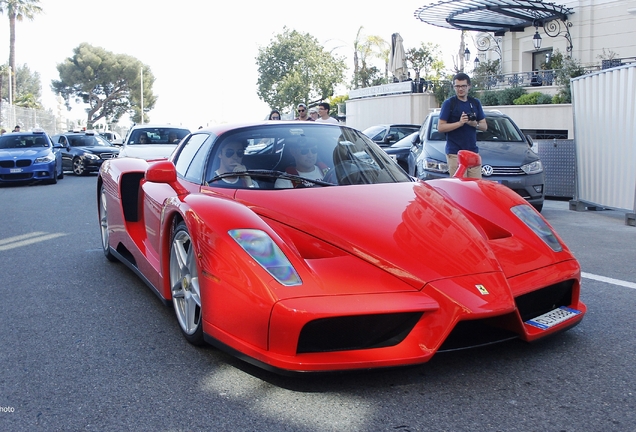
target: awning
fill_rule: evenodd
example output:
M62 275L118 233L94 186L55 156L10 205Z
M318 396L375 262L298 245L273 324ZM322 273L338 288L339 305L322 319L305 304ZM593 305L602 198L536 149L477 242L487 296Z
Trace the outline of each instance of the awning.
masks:
M497 36L502 36L507 32L522 32L525 28L533 26L543 26L548 22L556 20L567 21L567 16L573 13L570 8L537 0L443 0L438 3L427 5L416 10L414 15L418 19L428 24L451 29L467 30L493 33Z

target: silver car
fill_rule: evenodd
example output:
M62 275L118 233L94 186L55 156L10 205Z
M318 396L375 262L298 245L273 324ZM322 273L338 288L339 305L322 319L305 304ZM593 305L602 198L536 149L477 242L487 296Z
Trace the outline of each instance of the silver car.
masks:
M498 111L485 111L488 130L477 132L477 144L482 161L482 176L484 180L495 181L508 187L524 198L540 212L542 208L545 196L545 175L542 162L533 149L532 138L524 135L511 118ZM422 180L427 180L448 177L448 169L445 153L446 138L444 133L438 132L439 110L428 115L421 127L419 135L413 139L414 148L410 151L417 153L415 175Z

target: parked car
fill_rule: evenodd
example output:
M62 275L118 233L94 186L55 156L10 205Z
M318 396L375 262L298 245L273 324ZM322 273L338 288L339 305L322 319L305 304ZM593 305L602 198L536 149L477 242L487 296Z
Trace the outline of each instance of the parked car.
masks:
M477 144L482 161L482 175L483 179L497 182L508 187L525 199L539 211L542 209L545 196L545 175L542 163L538 155L533 149L533 142L529 136L525 136L512 119L498 111L488 110L485 113L488 127L487 131L477 131ZM414 143L417 148L416 175L419 179L428 180L448 177L448 168L445 153L446 135L438 131L439 111L435 111L427 116Z
M209 342L259 366L279 372L309 372L376 368L418 364L428 361L436 352L477 346L513 338L535 341L579 324L587 308L580 300L580 265L539 213L507 187L483 181L489 187L475 187L475 180L458 178L423 182L411 178L361 132L341 125L281 121L219 126L198 130L184 139L168 159L151 161L135 158L118 158L104 162L97 181L96 198L104 257L127 264L166 304L172 303L184 338L195 345ZM306 178L288 169L297 154L311 156L328 170L322 180ZM459 156L460 168L473 165L479 156L468 151ZM296 181L297 187L276 189L276 179ZM246 171L219 170L220 165L246 167ZM265 142L272 144L255 152L246 151Z
M413 141L419 133L419 130L410 134L388 147L383 147L383 150L405 170L410 176L415 176L416 168L416 163L417 157L421 151L421 146L414 145Z
M0 136L0 183L17 182L35 180L54 184L64 177L62 162L59 146L55 148L49 136L42 130L36 130L29 132L22 132L6 133Z
M420 125L412 124L382 124L367 128L362 132L368 137L382 147L389 146L404 138L406 136L412 133L420 130Z
M99 133L110 142L115 145L124 143L123 142L123 140L121 136L117 133L113 131L104 131Z
M55 144L60 144L60 150L62 157L63 170L71 171L76 175L87 175L92 172L97 172L104 160L115 158L119 152L119 148L115 146L98 133L94 131L71 131L64 133L55 135L51 138Z
M168 157L176 147L179 142L191 132L187 128L169 125L158 125L140 124L132 127L124 140L123 146L118 157L134 157L148 160Z

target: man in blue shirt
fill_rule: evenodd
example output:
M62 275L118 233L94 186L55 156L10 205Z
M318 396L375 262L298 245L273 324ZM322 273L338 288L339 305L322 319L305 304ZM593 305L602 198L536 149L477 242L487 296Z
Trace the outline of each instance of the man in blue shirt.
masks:
M476 144L476 130L486 131L487 125L483 109L479 100L468 96L470 85L470 77L464 73L457 73L453 79L453 85L456 95L444 101L441 108L438 126L438 131L446 134L447 140L445 150L450 176L454 175L458 167L457 154L458 150L468 150L478 153L478 148ZM466 177L475 178L481 178L481 166L468 169Z

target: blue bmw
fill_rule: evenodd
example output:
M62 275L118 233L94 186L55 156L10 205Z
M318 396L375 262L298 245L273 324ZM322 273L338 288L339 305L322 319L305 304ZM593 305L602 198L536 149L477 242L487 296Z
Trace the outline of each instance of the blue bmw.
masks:
M0 137L0 183L35 181L40 181L54 184L64 176L61 154L53 145L47 134L41 130L35 130L30 132L24 132L6 133Z

